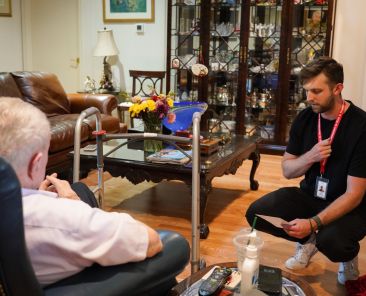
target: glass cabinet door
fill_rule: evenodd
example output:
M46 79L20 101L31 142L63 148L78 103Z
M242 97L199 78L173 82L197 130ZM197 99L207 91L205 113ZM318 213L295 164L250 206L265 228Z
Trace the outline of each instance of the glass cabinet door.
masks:
M231 131L240 134L260 136L263 140L259 146L262 151L282 154L285 148L290 127L296 115L307 106L306 97L299 82L299 72L308 62L322 55L329 55L333 20L334 0L168 0L168 30L167 89L176 92L177 100L206 101L210 105L201 122L201 128L210 130L212 126L220 126L223 132ZM194 77L191 71L191 66L197 63L205 64L208 69L208 75L203 77Z
M310 1L302 0L295 0L293 7L293 17L291 47L291 53L290 80L288 100L288 130L295 116L303 109L307 107L306 95L301 86L299 79L300 70L309 62L321 56L329 54L328 45L330 37L327 37L327 31L329 26L329 22L331 18L331 11L329 14L329 3L325 0L314 0Z
M221 128L235 131L236 106L238 91L239 67L240 38L241 24L241 13L242 1L238 0L229 0L221 1L211 1L210 12L209 43L208 49L209 69L207 100L214 119L222 122Z
M170 36L171 40L170 49L170 72L166 73L170 76L170 89L176 93L176 100L181 101L192 100L194 101L198 99L198 80L192 75L191 66L199 62L200 48L200 24L201 16L200 1L190 0L178 0L172 1L171 10L171 21Z
M276 117L278 113L278 97L279 73L281 42L281 27L283 6L282 1L270 0L250 0L249 35L247 58L248 68L246 86L245 119L245 132L250 135L257 134L267 141L273 141L275 138L276 123L277 125Z

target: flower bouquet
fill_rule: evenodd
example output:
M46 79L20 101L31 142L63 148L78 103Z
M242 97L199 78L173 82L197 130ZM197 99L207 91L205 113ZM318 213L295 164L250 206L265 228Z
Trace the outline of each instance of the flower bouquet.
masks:
M133 105L130 106L129 111L131 118L141 118L144 124L144 131L147 133L161 133L162 129L162 122L165 117L170 122L174 122L175 118L175 114L170 111L174 104L173 100L170 96L170 94L166 95L162 94L158 95L154 92L149 98L143 99L138 96L133 97L132 100ZM150 140L144 140L144 150L148 152L154 152L162 150L162 141Z

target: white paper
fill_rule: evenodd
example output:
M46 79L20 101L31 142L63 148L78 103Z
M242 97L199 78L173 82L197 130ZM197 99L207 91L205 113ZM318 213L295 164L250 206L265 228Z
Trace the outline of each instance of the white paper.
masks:
M276 227L281 228L283 228L283 225L290 225L289 222L284 220L284 219L277 217L270 216L257 214L256 216L257 216L267 221L272 224Z

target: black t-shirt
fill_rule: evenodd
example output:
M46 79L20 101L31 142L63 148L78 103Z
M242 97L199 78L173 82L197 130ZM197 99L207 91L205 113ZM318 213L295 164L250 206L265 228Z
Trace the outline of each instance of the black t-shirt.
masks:
M329 180L327 197L327 201L332 201L337 198L345 192L347 187L347 175L366 178L366 112L349 102L350 106L344 114L333 140L331 156L327 160L323 177ZM310 106L297 115L292 125L290 132L290 137L286 152L298 156L303 154L310 150L317 142L317 134L318 114L313 112ZM306 173L304 178L300 184L300 188L313 196L314 194L316 178L320 175L320 163L314 163ZM328 120L321 118L321 130L323 139L329 138L334 124L335 120Z

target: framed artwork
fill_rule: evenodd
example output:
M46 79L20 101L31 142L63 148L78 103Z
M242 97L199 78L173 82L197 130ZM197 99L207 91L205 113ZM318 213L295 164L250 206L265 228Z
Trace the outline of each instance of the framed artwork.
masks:
M103 0L103 19L105 23L112 22L154 22L154 0Z
M0 16L12 17L11 6L11 0L0 0Z

